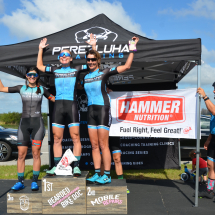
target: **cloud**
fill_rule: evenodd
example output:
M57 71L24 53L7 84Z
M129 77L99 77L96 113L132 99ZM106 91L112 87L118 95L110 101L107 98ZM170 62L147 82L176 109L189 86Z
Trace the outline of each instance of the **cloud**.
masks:
M21 39L26 38L32 39L44 36L64 29L70 27L87 20L99 14L104 13L112 20L123 27L138 34L145 36L146 34L142 32L140 24L136 23L132 19L126 12L122 6L121 2L115 2L111 3L104 0L94 0L90 1L84 0L75 1L67 0L44 0L34 0L30 1L26 0L21 0L22 8L20 8L15 11L10 15L5 14L0 20L0 22L7 26L10 30L11 33Z
M157 12L160 14L171 14L179 17L184 16L190 15L194 16L203 17L211 19L215 19L215 1L213 0L198 0L194 2L193 2L190 4L188 4L189 7L185 9L186 8L184 8L180 10L174 10L171 8L165 9L161 11Z
M0 0L0 14L3 14L4 12L4 4L3 0Z
M205 63L209 64L211 63L215 63L215 50L213 50L209 51L203 44L202 46L202 59Z
M203 44L202 46L202 61L204 62L201 66L201 85L210 85L215 81L215 77L212 81L211 77L215 74L215 68L208 64L215 64L215 50L211 50L209 51ZM181 85L185 85L190 84L196 86L197 80L197 67L194 67L194 69L188 73L189 74L185 76L179 84Z

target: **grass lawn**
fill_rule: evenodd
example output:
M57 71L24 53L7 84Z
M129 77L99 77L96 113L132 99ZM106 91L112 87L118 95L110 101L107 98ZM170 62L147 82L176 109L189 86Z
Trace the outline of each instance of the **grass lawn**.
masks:
M136 170L125 170L124 173L124 177L125 179L129 179L148 180L146 179L154 180L167 179L174 180L178 180L180 179L180 175L184 172L184 167L182 164L181 169L182 170L170 169L164 169L166 170L160 169L156 169ZM17 179L17 168L14 164L13 166L1 166L0 169L1 169L0 174L0 179ZM26 166L25 169L25 179L32 179L33 175L33 166ZM39 178L40 179L42 179L46 174L44 170L48 169L49 165L45 165L41 166L41 172ZM113 179L116 179L117 177L115 170L111 170L111 175ZM94 170L90 170L89 176L90 175L91 177L94 173ZM188 168L191 169L191 165L187 164Z

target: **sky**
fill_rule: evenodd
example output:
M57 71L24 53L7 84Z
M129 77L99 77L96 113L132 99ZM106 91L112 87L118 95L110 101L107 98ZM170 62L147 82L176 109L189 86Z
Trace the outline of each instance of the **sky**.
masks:
M181 39L190 39L201 38L202 42L201 86L213 102L214 97L212 84L215 80L214 76L215 72L215 0L182 0L178 1L168 0L122 0L120 1L108 0L17 0L0 0L0 45L8 45L33 39L47 35L67 28L87 20L99 14L103 13L116 23L129 30L138 34L149 38L158 40ZM22 104L19 94L10 94L0 93L0 113L14 112L22 112ZM178 84L178 89L184 89L197 86L197 71L196 67ZM1 72L0 72L0 78L6 87L24 84L24 80ZM42 112L47 112L47 102L44 98L42 106ZM206 108L203 100L200 107Z

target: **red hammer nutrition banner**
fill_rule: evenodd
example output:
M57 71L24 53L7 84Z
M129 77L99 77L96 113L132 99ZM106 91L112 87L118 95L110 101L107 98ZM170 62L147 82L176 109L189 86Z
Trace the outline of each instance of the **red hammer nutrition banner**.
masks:
M137 92L110 92L111 100L111 104L112 124L110 130L110 136L145 136L154 137L185 138L196 139L196 126L197 128L196 119L197 121L196 110L197 98L196 89L187 89L183 90L178 90Z

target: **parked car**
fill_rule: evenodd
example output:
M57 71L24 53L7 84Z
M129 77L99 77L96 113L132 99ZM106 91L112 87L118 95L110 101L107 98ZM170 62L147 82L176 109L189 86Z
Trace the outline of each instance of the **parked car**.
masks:
M200 143L200 151L203 158L206 158L207 156L207 151L203 148L204 146L204 144L208 137L210 133L210 118L212 117L208 116L202 115L200 119L201 136ZM181 154L181 158L189 158L189 153L191 150L196 148L196 139L185 139L181 138L180 140Z
M13 154L13 156L17 156L18 155L17 142L17 134L18 130L16 129L5 128L1 126L0 127L0 162L8 161L11 157ZM31 153L31 144L28 150L28 153Z

